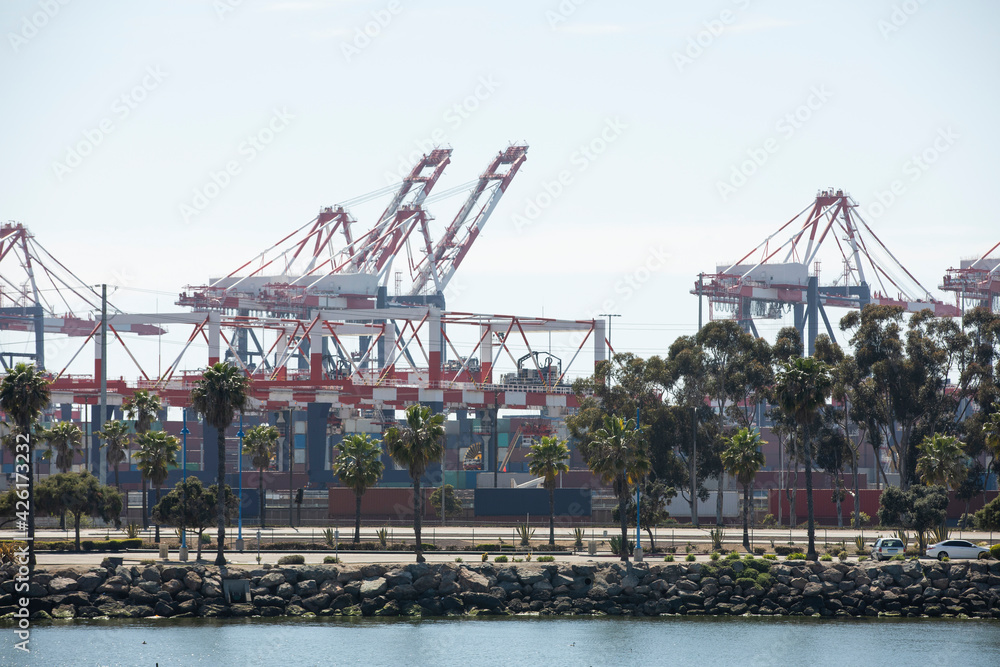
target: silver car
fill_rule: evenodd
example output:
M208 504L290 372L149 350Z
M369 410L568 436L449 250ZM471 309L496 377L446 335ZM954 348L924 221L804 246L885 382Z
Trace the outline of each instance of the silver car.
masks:
M978 546L966 540L946 540L929 546L926 551L926 556L939 559L946 557L953 559L959 558L966 559L972 559L985 558L989 557L990 553L989 548Z
M903 555L905 551L905 546L901 539L895 538L879 538L872 546L871 555L874 560L879 561L890 558L896 555Z

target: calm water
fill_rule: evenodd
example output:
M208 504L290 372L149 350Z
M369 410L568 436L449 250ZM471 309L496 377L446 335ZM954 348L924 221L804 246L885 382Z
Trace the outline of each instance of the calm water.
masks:
M31 657L11 656L12 630L0 627L0 664L59 666L135 665L169 667L187 665L398 665L417 666L474 665L481 667L520 664L549 665L732 665L922 665L1000 665L1000 622L975 620L853 620L750 618L670 618L640 619L600 618L455 619L412 621L335 620L293 621L287 619L214 622L201 620L179 621L90 622L34 628Z

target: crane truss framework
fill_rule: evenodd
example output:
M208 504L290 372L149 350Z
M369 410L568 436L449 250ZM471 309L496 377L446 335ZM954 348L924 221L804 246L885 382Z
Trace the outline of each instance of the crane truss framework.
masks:
M119 314L109 317L109 332L136 323L150 326L166 323L191 327L191 333L177 358L158 377L140 369L143 378L133 385L122 380L109 380L109 404L116 404L137 388L149 389L159 394L169 406L188 407L190 392L201 373L178 370L195 341L204 341L208 350L208 365L226 358L239 365L252 381L253 410L272 410L318 402L346 409L402 409L415 402L440 404L444 407L482 409L488 406L558 409L577 407L576 397L565 380L567 371L590 343L595 364L605 358L604 320L561 320L439 311L433 307L394 307L321 312L310 320L223 315L219 313ZM539 370L537 383L502 384L494 381L495 360L505 355L512 361L525 347L531 352L531 339L539 333L572 332L580 341L562 375L554 382ZM91 404L97 400L101 364L99 334L94 334L95 374L91 376L56 375L52 386L53 402ZM254 335L269 331L275 340L269 348L259 347L261 363L245 365L235 343L244 332ZM350 338L359 341L358 353L349 353ZM475 343L459 345L447 332ZM472 335L461 336L461 327L472 327ZM455 361L441 363L446 349ZM327 362L338 359L345 362L339 366ZM296 359L307 362L293 369Z
M396 295L442 294L526 158L528 146L513 145L497 154L477 180L429 197L451 159L452 149L436 149L423 156L398 186L391 186L322 210L318 215L227 275L210 281L210 285L189 287L176 303L196 309L309 318L315 310L334 308L365 308L374 306L380 288L387 290L393 269L406 268L411 286ZM436 241L426 204L468 191L467 198L450 224ZM371 228L359 234L347 207L379 198L392 193L390 202Z
M949 268L943 279L941 289L956 293L957 306L964 310L968 305L984 307L995 313L1000 311L1000 258L990 257L1000 249L999 242L978 259L962 262L960 268Z
M930 308L936 316L956 316L960 313L955 307L933 298L930 293L899 261L856 211L857 203L841 190L819 191L814 202L801 211L736 262L718 267L714 274L701 274L691 293L709 298L710 318L719 313L751 326L754 318L780 319L789 309L807 305L810 278L819 275L821 246L836 246L840 268L832 284L818 285L818 307L860 308L869 303L902 307L908 313Z

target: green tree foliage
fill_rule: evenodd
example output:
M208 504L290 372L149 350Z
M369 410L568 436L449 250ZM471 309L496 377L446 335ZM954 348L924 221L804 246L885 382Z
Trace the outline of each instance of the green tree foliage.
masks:
M120 489L119 476L119 466L126 461L128 454L128 447L130 439L128 424L117 420L110 420L105 422L103 430L96 433L103 442L102 447L106 448L106 457L107 463L114 471L115 487Z
M78 473L65 472L50 476L39 484L35 498L35 506L38 511L57 516L67 511L74 518L75 542L76 549L80 551L80 524L83 516L97 517L120 526L120 515L123 508L123 496L115 487L100 484L97 478L85 471Z
M180 443L177 437L168 434L162 431L149 431L138 436L138 449L133 456L137 462L137 467L143 479L152 483L155 490L155 498L158 503L162 484L166 481L170 469L177 466L177 453L180 449ZM154 541L159 543L159 524L157 524Z
M50 381L46 378L32 365L17 363L0 382L0 408L13 424L9 445L15 455L15 472L26 476L29 498L34 498L34 449L36 438L33 434L33 428L42 410L48 405L50 398ZM29 569L33 572L35 562L34 549L34 536L35 528L34 513L29 511L27 525L27 539L29 547ZM21 454L25 455L24 470L18 465L24 460L16 458Z
M976 529L983 531L995 531L1000 530L1000 495L975 513Z
M600 477L605 484L610 484L618 500L618 507L620 515L621 543L620 557L622 561L628 562L629 556L627 549L628 540L625 510L633 486L641 481L650 472L650 465L647 446L642 431L637 428L634 420L624 420L619 417L609 416L604 419L604 426L596 431L587 464L590 470Z
M539 443L532 444L527 455L529 459L529 473L543 479L543 487L548 490L550 515L549 520L549 544L554 547L554 515L555 511L554 494L559 473L569 472L568 462L570 455L566 442L553 436L543 436Z
M161 400L159 396L143 389L135 390L133 395L124 400L122 408L127 418L134 421L135 431L138 436L147 433L151 428L162 408ZM147 479L142 477L142 523L144 528L148 526L147 491Z
M961 443L956 437L937 434L933 434L925 437L917 447L919 454L916 465L916 471L925 485L939 485L949 489L957 487L965 476L967 468L966 456Z
M639 518L642 529L646 530L650 544L650 551L656 551L654 534L653 529L660 525L669 518L669 513L666 507L667 503L678 495L673 487L668 486L657 480L647 478L642 484L640 490L640 501ZM633 519L636 515L636 510L634 496L630 496L624 511L627 520ZM613 521L620 521L620 509L616 506L612 512Z
M191 476L184 480L178 481L174 488L160 499L153 509L153 519L159 524L178 526L184 529L193 528L197 535L197 560L201 560L202 536L206 528L210 527L217 519L217 509L219 505L218 485L213 485L205 488L197 477ZM238 514L239 500L228 485L225 485L223 498L224 520L228 523Z
M806 484L808 519L808 544L807 559L816 560L814 514L812 480L812 443L810 437L810 427L816 419L818 410L825 402L832 388L833 381L827 365L817 359L797 357L784 364L777 376L774 391L776 401L783 410L794 417L797 424L803 428L803 449Z
M432 414L430 408L415 403L406 409L406 427L391 426L386 432L384 438L390 456L398 464L407 468L411 477L413 489L415 548L417 562L425 562L422 552L421 531L421 515L424 508L420 490L421 478L431 462L441 460L444 452L444 424L445 416L441 414Z
M55 467L61 472L69 472L73 464L76 454L81 452L82 440L82 431L77 425L71 422L58 422L42 432L42 437L48 444L50 449L45 456L54 456Z
M941 486L923 486L917 485L905 490L895 487L888 487L881 493L878 517L881 525L885 527L896 526L916 531L921 554L925 551L925 532L943 523L948 503L947 490Z
M750 492L750 487L753 483L757 473L766 461L764 455L760 450L762 440L757 432L753 432L746 428L742 428L729 439L729 445L721 455L722 463L727 472L735 477L743 488L743 544L746 550L750 552L749 529L749 514L751 505Z
M230 364L219 362L205 370L201 379L197 381L191 393L191 404L204 418L207 423L217 430L217 454L218 462L217 485L220 489L225 487L226 460L225 431L232 422L237 412L243 413L250 399L250 379L236 367ZM227 563L224 554L225 524L225 511L224 498L219 495L217 511L217 553L215 564L221 567Z
M438 487L431 495L429 499L432 506L439 517L442 516L442 511L446 512L445 516L449 518L462 516L464 512L461 502L456 498L454 487L448 483L443 486L444 492L444 506L442 509L442 487Z
M353 434L343 439L338 446L338 454L333 463L333 471L341 482L353 491L356 497L356 513L354 543L360 543L361 512L362 498L367 489L376 485L384 472L383 451L380 441L372 439L365 434Z
M279 437L279 432L277 427L267 424L262 424L248 429L243 440L243 456L249 457L253 466L258 469L258 495L260 507L261 527L265 528L266 506L264 488L264 470L270 467L276 454Z

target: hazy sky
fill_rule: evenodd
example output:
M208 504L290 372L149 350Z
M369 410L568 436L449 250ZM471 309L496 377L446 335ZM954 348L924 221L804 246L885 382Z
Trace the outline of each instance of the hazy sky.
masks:
M129 311L169 310L182 287L228 272L314 216L319 208L381 188L437 139L455 150L439 190L471 180L510 142L529 143L528 159L455 279L449 305L453 310L580 318L615 311L614 347L644 355L665 352L673 338L696 328L697 300L688 293L698 273L743 255L810 202L820 187L845 188L861 205L874 229L927 288L935 289L946 269L1000 241L992 210L1000 142L998 84L1000 7L992 2L724 0L701 2L346 0L108 0L5 0L0 6L3 140L0 146L0 219L25 223L44 246L86 281L119 286L112 300ZM163 344L163 357L174 357L188 332L176 330ZM123 354L112 352L112 375L137 375ZM459 199L430 205L440 222L454 216ZM25 349L26 334L2 333L4 349ZM49 367L67 362L77 345L55 348ZM155 365L156 345L148 342L136 348ZM756 160L745 180L732 174L747 160ZM363 207L355 212L363 224L379 211ZM758 322L766 336L785 323ZM89 350L73 368L91 368ZM219 178L230 162L238 173ZM832 254L823 270L838 270Z

